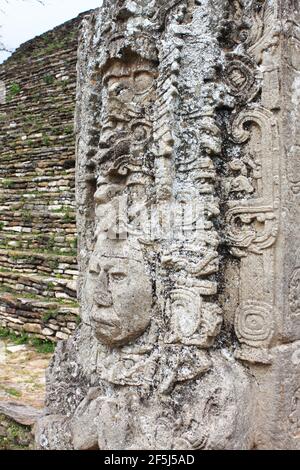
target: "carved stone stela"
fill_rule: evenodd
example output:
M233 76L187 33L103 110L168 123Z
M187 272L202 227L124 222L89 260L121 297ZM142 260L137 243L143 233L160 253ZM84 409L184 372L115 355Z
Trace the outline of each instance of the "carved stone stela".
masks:
M299 405L300 367L300 320L299 181L299 93L299 3L295 0L118 0L104 2L100 10L84 21L79 48L77 106L77 210L80 272L79 289L82 322L72 338L59 344L47 374L47 408L36 427L37 449L114 450L300 448Z

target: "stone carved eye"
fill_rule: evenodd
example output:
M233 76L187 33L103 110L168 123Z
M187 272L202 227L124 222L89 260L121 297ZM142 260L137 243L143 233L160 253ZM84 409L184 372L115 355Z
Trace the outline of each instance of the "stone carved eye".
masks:
M108 90L110 93L118 95L122 89L121 83L115 80L116 79L112 80L112 78L108 83Z
M126 279L127 277L125 273L121 273L115 272L114 273L110 273L110 278L115 282L120 282Z
M124 101L128 100L128 102L130 102L132 98L133 92L132 88L132 84L129 79L126 78L128 77L117 77L119 78L114 78L109 81L107 87L108 85L108 91L109 97L112 101L115 97L115 100L119 100Z
M145 72L140 72L136 73L134 80L135 85L135 89L137 93L145 93L150 90L153 84L154 80L153 76L148 72L143 71Z
M113 91L116 96L120 96L123 91L124 91L124 87L121 85L119 85L115 87Z

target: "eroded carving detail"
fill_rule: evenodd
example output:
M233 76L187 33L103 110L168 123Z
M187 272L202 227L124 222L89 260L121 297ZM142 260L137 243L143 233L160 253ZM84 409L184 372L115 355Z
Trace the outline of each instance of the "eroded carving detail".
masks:
M258 75L258 71L256 63L249 57L245 55L239 55L235 53L228 53L226 56L226 61L227 63L224 72L224 76L232 94L239 100L249 102L253 100L257 94L260 88L260 78Z
M232 123L232 141L231 156L227 166L228 176L224 185L228 200L228 209L225 217L227 242L231 253L241 259L240 270L239 301L240 305L235 314L235 330L242 347L236 352L236 356L243 360L267 364L271 362L271 356L268 351L274 334L275 310L272 304L273 300L269 294L274 286L274 270L272 255L279 231L279 137L278 125L272 110L278 108L278 69L276 55L272 55L276 48L279 37L278 5L267 0L262 2L252 1L245 3L237 2L231 7L229 17L235 22L236 28L240 30L238 53L227 55L228 84L231 92L239 101L243 100L248 102L247 107L235 116ZM233 36L227 35L227 41L238 42ZM268 93L273 86L275 101ZM260 327L262 335L266 335L265 340L259 340ZM261 289L254 290L257 282L261 284ZM249 289L252 295L249 299Z
M291 413L289 417L289 419L292 425L292 431L295 438L299 438L300 428L300 388L298 388L295 392L292 399Z
M300 268L297 268L293 273L290 280L289 287L289 303L291 315L297 317L300 315Z
M48 372L47 414L38 425L37 440L40 448L56 448L58 440L63 449L194 449L251 448L256 440L251 420L257 408L254 398L257 387L247 370L255 364L271 365L278 339L277 309L274 304L275 281L274 256L280 222L279 135L277 114L279 98L272 104L264 83L278 84L278 62L272 65L278 39L278 10L272 1L183 1L144 0L111 2L104 0L103 13L87 23L80 58L78 128L78 219L80 243L82 325L66 345L61 345ZM232 282L229 304L230 314L224 318L225 262L232 262L236 282ZM296 297L299 275L294 273L291 280L290 299L292 316L298 316ZM291 413L291 422L295 422L295 406Z
M188 345L194 345L206 348L211 346L216 336L220 332L222 321L221 309L216 305L203 302L200 293L197 294L197 289L179 288L171 292L167 308L167 316L169 319L169 332L166 339L166 343L175 343L179 342Z
M91 258L84 288L83 307L83 320L92 326L98 339L102 342L109 345L119 345L128 343L142 334L150 323L152 303L152 281L146 273L142 254L138 247L132 247L125 242L111 241L109 245L99 237Z
M278 224L276 220L276 216L272 207L248 207L238 206L233 208L227 213L228 235L228 240L231 246L231 251L234 255L239 257L246 256L248 252L259 254L262 254L263 250L272 246L275 242L278 231Z
M264 302L261 302L249 300L250 301L243 302L236 313L235 328L236 333L240 342L246 345L242 350L238 351L238 357L253 362L260 362L268 364L271 359L268 354L267 349L274 333L274 314L270 305ZM258 348L257 350L249 351L252 348Z

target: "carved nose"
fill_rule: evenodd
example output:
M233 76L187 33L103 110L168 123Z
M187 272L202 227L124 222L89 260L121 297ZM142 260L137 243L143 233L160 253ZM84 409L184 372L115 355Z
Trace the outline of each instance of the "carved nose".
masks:
M108 276L106 272L101 272L99 276L97 289L94 295L94 300L97 304L97 305L105 307L109 307L113 305L112 296L109 287Z

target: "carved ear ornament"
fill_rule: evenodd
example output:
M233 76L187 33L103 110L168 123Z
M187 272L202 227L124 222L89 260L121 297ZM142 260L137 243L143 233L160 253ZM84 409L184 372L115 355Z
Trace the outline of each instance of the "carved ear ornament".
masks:
M226 62L224 70L224 78L229 88L231 94L241 101L244 102L248 102L252 101L260 90L262 77L256 63L248 56L243 54L227 53L226 56Z

